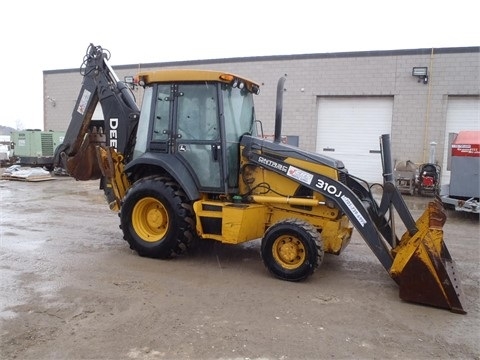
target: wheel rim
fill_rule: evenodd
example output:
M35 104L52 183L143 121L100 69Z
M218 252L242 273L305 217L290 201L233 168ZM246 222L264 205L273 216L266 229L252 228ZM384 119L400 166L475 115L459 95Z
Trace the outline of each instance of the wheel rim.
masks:
M277 238L274 243L272 248L273 256L276 262L286 269L295 269L301 266L305 262L306 254L306 250L304 244L297 238L293 236L289 235L285 235Z
M167 234L168 230L169 219L167 210L160 201L152 197L146 197L137 202L134 207L132 214L132 224L135 231L139 237L148 242L155 242L160 240Z

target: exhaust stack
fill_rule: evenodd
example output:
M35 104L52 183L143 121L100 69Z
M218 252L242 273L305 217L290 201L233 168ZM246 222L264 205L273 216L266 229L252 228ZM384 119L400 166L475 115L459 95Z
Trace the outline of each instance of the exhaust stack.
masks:
M284 84L286 80L286 78L285 77L281 77L278 82L277 85L276 111L275 116L275 123L274 142L279 143L281 142L282 133L281 135L282 121L283 100Z

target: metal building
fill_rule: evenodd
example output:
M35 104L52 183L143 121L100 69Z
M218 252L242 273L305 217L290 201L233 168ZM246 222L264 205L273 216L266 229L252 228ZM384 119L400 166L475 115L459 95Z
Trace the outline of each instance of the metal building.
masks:
M302 148L331 156L342 160L351 173L370 181L381 181L381 164L379 152L379 135L387 133L391 134L394 162L409 160L418 164L428 161L433 151L435 160L442 168L442 182L448 181L447 155L449 133L465 130L480 130L480 46L474 47L417 49L253 57L138 64L115 66L115 53L110 61L120 78L134 75L140 70L149 70L165 68L196 68L228 71L240 74L261 84L260 95L256 97L256 117L262 121L265 135L273 134L277 80L282 76L286 76L283 116L283 134L296 141ZM44 70L44 130L66 131L81 84L82 78L78 69ZM141 88L133 90L139 104L141 100ZM93 116L101 118L101 110Z

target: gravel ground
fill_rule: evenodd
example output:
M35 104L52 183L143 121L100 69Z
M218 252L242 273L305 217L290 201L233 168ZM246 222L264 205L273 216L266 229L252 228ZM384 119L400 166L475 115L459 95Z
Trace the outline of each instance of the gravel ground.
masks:
M173 260L154 260L137 256L122 239L118 215L109 210L96 181L77 182L67 177L58 177L51 181L31 182L0 180L1 215L0 220L0 359L356 359L480 359L480 305L479 301L480 263L479 216L451 211L444 229L446 243L461 275L467 314L461 315L440 309L403 302L399 297L397 286L356 232L348 248L340 256L326 255L324 263L312 277L301 283L291 283L274 279L262 265L258 241L234 246L205 241L191 253ZM419 217L429 199L405 196L414 218Z

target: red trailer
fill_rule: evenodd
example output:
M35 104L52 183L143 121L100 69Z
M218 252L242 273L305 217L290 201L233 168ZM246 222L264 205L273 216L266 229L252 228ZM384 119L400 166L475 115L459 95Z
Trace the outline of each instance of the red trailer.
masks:
M479 201L480 193L480 131L460 131L452 143L451 150L451 169L450 184L442 186L441 197L444 204L455 207L455 210L480 213L480 205Z

